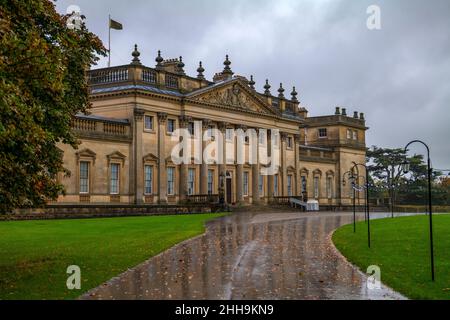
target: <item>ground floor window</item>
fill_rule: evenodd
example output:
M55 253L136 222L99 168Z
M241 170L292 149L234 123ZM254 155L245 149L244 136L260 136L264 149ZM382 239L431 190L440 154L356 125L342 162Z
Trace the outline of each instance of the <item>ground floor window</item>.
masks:
M302 192L307 192L307 181L306 176L301 176L301 184Z
M110 173L110 193L113 194L118 194L119 192L119 164L112 163L110 167L111 172Z
M288 175L287 178L287 190L288 196L292 196L292 175Z
M249 192L249 172L244 172L243 179L243 195L248 196Z
M147 194L149 195L153 193L152 187L153 185L153 167L149 165L145 165L144 169L145 187L145 194Z
M192 195L194 194L195 182L195 169L191 168L189 168L188 171L188 195Z
M278 196L278 175L274 175L274 196Z
M169 167L168 169L167 167L167 194L169 195L173 195L174 193L174 169L173 167Z
M207 190L208 194L213 194L213 190L214 176L214 171L212 170L208 170L207 186Z
M332 194L332 179L333 181L332 177L327 177L327 187L326 185L327 192L327 196L330 200L331 199L333 195Z
M259 175L259 195L261 196L263 195L264 187L263 185L264 179L263 175Z
M89 162L85 161L81 161L80 164L80 193L88 193L89 191Z
M314 177L314 198L318 199L319 197L319 177Z

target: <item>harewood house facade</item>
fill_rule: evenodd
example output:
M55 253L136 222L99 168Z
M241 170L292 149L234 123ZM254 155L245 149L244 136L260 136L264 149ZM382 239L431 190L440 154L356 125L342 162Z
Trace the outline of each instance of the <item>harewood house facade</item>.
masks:
M76 150L67 145L58 145L64 153L64 166L72 172L69 177L58 177L66 189L66 194L59 196L56 203L69 204L89 203L154 204L177 204L189 199L222 195L226 204L237 205L270 203L271 199L294 197L319 200L320 205L338 206L352 203L351 184L343 185L343 174L352 167L352 162L365 163L365 122L363 113L347 114L346 108L336 107L331 115L308 117L308 110L299 100L295 88L287 95L282 85L276 87L277 93L270 92L271 86L266 79L262 92L257 91L253 77L234 76L229 58L225 58L223 71L216 73L211 82L203 76L204 69L200 61L195 78L185 73L183 59L164 59L159 51L153 68L142 65L139 59L140 54L136 45L131 63L127 65L91 70L87 72L92 107L89 115L77 115L73 120L73 129L79 137L80 145ZM177 143L172 136L178 127L193 131L195 121L201 121L201 129L209 139L201 139L197 146L203 151L214 140L212 128L224 133L223 156L227 163L192 163L175 164L171 156L172 149ZM253 142L267 147L271 142L270 134L260 135L261 129L278 129L280 139L276 146L279 166L276 174L262 175L261 169L265 164L248 162L248 150ZM236 162L236 138L231 129L255 129L258 139L245 139L245 162Z

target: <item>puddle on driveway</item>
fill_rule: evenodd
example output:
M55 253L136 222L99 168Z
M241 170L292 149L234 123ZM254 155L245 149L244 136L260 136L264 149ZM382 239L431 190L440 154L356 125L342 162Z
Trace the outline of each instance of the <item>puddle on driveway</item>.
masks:
M168 250L85 294L81 299L401 299L402 296L385 287L377 290L368 290L366 286L366 277L351 266L335 252L329 242L328 236L332 230L351 221L352 217L350 213L294 213L236 214L208 222L206 234L178 245Z

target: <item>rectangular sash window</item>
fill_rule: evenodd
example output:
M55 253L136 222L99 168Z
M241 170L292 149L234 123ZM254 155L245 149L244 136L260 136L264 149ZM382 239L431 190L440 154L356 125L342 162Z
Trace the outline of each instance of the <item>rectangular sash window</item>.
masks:
M208 184L207 182L208 190L208 194L213 194L213 190L214 172L213 170L208 170Z
M188 171L188 195L192 195L194 194L195 182L195 169L189 168Z
M173 167L169 167L168 169L167 167L167 194L169 195L173 195L174 193L174 169Z
M274 196L278 196L278 175L274 175Z
M248 196L249 190L249 172L244 172L243 179L243 195Z
M292 175L288 175L287 178L287 188L288 196L292 196Z
M145 194L147 194L149 195L153 193L152 191L153 181L153 167L149 165L145 165L144 169L145 179Z
M83 161L81 161L80 164L80 193L89 193L89 162Z
M119 164L116 164L112 163L111 166L110 186L110 193L113 194L118 194L119 192Z

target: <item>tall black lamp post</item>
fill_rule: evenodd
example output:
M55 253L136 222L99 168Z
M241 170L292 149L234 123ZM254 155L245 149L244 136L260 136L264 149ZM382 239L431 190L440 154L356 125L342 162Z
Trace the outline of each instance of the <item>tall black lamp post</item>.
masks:
M418 140L413 140L406 145L404 149L406 154L408 146L414 143L420 143L426 147L427 151L427 166L428 188L428 195L429 217L429 226L430 248L430 254L431 268L432 282L435 278L434 273L434 261L433 240L432 217L432 208L431 179L432 173L430 157L430 150L427 144L422 141ZM407 173L409 170L409 162L406 161L402 164L404 173Z
M366 165L360 163L352 162L353 164L352 171L354 168L358 172L358 176L359 174L358 166L361 166L365 168L366 182L365 180L366 196L366 209L367 213L368 239L368 246L370 249L371 245L370 225L370 216L369 197L369 173Z
M355 187L354 189L355 178L352 171L348 170L350 171L345 172L343 175L342 185L345 186L346 184L345 176L348 175L349 175L349 180L351 183L353 195L353 228L354 234L356 231L356 212L355 193Z

